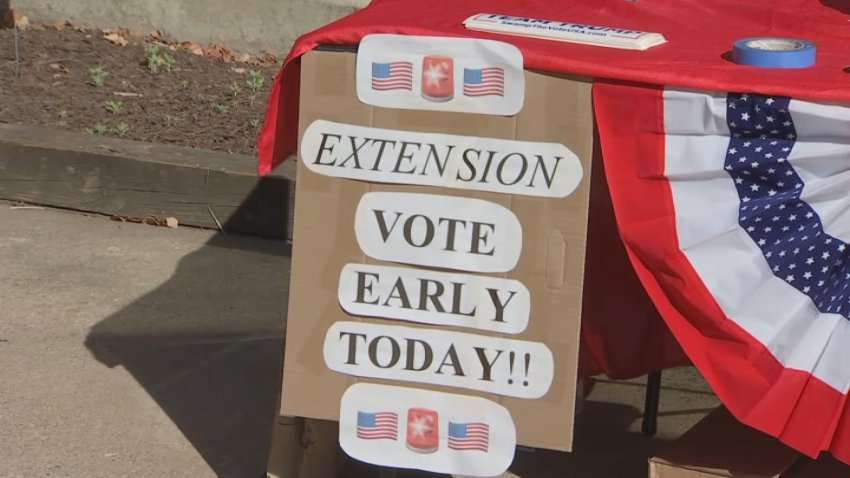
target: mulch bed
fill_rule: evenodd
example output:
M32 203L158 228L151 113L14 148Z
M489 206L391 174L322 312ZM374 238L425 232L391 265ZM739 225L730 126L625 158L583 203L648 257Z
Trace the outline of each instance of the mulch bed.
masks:
M276 58L248 63L231 61L234 55L220 55L225 48L218 45L212 56L192 53L184 49L163 44L156 58L174 58L169 72L161 65L154 74L146 62L146 46L157 43L148 38L119 33L121 45L105 39L106 33L98 30L83 30L58 25L50 28L20 30L20 77L11 64L0 68L0 123L42 126L136 140L250 155L254 155L257 134L263 119L269 87L280 66ZM0 65L14 59L13 29L0 29ZM100 67L108 73L102 86L94 86L92 69ZM201 47L190 45L200 54Z

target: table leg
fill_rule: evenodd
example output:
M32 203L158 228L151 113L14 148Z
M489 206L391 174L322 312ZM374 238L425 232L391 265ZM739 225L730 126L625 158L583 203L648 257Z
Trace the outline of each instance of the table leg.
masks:
M661 383L661 371L657 371L649 374L647 380L644 413L641 429L643 434L647 436L653 436L657 430L657 418L659 406Z

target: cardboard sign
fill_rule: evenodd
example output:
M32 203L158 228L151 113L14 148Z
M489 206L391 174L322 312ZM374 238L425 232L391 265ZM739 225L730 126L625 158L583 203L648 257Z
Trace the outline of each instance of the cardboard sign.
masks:
M511 211L501 205L478 199L423 194L403 193L369 192L361 198L356 212L354 229L358 243L364 252L375 259L477 272L507 272L514 268L519 258L522 247L522 231L519 221Z
M558 450L571 450L593 135L589 81L524 72L524 107L516 117L377 107L359 100L355 75L359 53L312 51L301 58L300 142L290 290L281 411L285 415L339 421L343 396L354 383L376 381L411 390L412 395L426 400L429 392L470 395L505 407L516 427L516 444ZM502 153L523 151L529 163L516 185L497 190L472 189L454 180L431 184L453 169L464 177L468 171L458 148L482 149L494 158L486 177L495 177ZM382 440L370 440L352 455L383 465L410 454L380 454ZM504 183L512 182L524 168L519 157L511 156L501 172ZM396 408L399 442L408 412ZM442 417L453 405L429 407ZM486 163L473 163L479 178L484 176ZM422 143L404 148L395 140ZM391 416L383 416L385 426L392 423ZM457 467L449 472L468 475Z
M522 109L525 92L522 55L518 48L508 43L481 39L383 34L370 34L361 39L357 56L357 93L360 100L369 105L393 108L463 112L502 115L515 115Z
M584 175L578 157L563 144L405 131L351 125L321 120L316 120L307 128L300 145L302 155L311 171L329 176L388 183L424 185L546 197L564 197L573 192Z
M328 330L323 349L325 363L330 369L352 375L451 386L523 398L539 398L546 394L552 382L554 366L551 352L544 344L455 332L352 322L338 322Z
M360 264L347 264L341 272L338 293L340 304L349 314L402 320L437 325L451 325L514 334L523 332L528 324L530 309L530 295L528 289L518 281L478 275L460 274L418 269Z
M449 473L487 477L500 475L507 470L513 460L516 444L515 426L507 409L497 403L481 398L409 388L362 383L352 385L341 398L339 436L340 445L348 455L365 462L378 463L393 467L418 469L439 473Z

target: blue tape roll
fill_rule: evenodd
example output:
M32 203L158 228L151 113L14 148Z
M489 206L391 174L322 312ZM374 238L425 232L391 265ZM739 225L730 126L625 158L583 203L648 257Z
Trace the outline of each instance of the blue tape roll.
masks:
M804 68L813 65L816 59L816 44L804 40L789 38L763 37L741 39L735 42L733 50L733 61L738 64L767 68Z

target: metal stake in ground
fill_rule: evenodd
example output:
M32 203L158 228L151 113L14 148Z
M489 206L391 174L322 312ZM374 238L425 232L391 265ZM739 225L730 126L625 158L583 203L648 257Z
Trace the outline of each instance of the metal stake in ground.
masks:
M14 31L14 48L15 60L0 64L0 68L11 65L14 65L15 71L18 76L20 75L20 61L19 38L19 33L13 11L10 7L9 0L0 0L0 27L11 27Z

